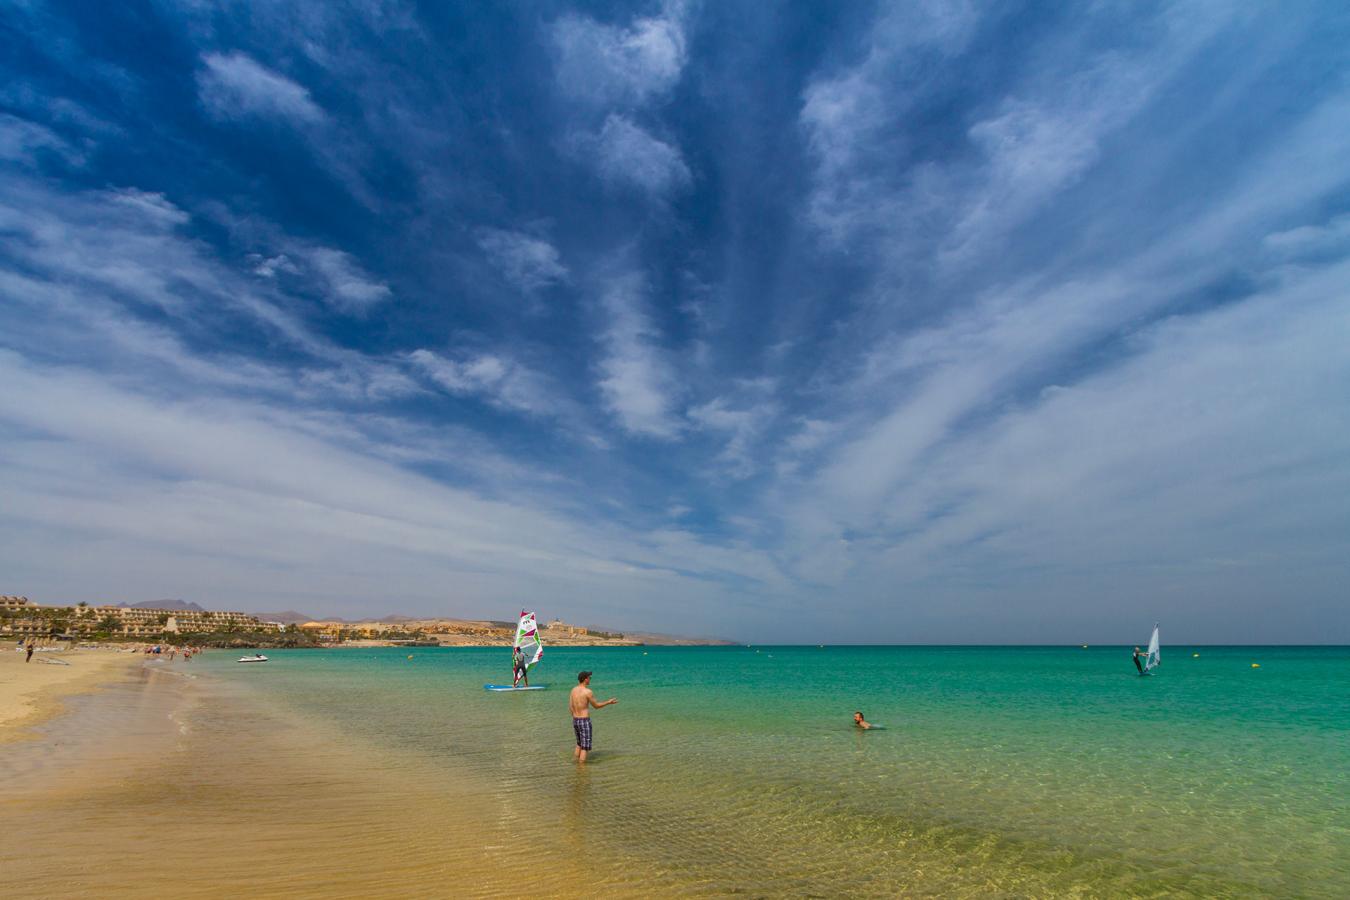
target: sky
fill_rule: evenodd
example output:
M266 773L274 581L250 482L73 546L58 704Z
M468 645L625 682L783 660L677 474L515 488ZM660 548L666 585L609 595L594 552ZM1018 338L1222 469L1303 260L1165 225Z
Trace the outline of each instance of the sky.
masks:
M1167 642L1350 642L1350 10L1340 3L699 3L213 2L16 2L0 7L0 592L48 603L185 599L220 609L509 618L522 607L583 624L771 642L1142 642L1158 620Z

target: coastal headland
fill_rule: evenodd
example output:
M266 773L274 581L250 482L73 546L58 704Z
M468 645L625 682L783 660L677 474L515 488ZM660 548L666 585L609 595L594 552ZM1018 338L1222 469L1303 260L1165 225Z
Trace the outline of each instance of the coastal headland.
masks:
M213 647L262 647L271 648L403 646L505 646L514 639L515 623L495 620L390 615L377 619L316 618L291 610L281 613L254 613L206 610L196 604L171 601L109 605L53 605L34 603L24 596L0 596L0 639L31 640L50 645L79 642L104 644L151 643ZM568 623L556 618L541 624L541 635L550 646L725 645L729 641L648 633L630 634Z

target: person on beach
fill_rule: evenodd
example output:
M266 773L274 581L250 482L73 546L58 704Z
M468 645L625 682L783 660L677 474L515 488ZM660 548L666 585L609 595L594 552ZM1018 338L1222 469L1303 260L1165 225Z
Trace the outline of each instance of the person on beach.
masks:
M855 724L858 728L866 730L872 728L873 726L865 720L863 713L860 711L855 711L853 719Z
M1139 647L1135 645L1132 656L1133 661L1140 675L1144 674L1144 670L1141 658L1143 655Z
M617 703L617 699L611 698L603 702L597 702L588 684L593 672L583 671L578 674L578 685L571 690L569 698L569 707L572 715L576 742L574 757L579 763L584 764L592 747L592 733L590 715L590 708L598 709Z
M526 687L528 687L528 669L526 665L523 651L521 647L515 646L513 649L512 659L513 675L513 685L518 686L523 678Z
M29 641L26 648L26 655L25 662L30 662L34 652L35 647L33 642Z

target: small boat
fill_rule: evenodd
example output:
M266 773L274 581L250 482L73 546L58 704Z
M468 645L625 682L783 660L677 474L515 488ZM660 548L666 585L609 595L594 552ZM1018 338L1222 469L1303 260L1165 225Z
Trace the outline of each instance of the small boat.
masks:
M239 663L259 663L268 661L268 657L260 653L249 656L243 656L236 661Z

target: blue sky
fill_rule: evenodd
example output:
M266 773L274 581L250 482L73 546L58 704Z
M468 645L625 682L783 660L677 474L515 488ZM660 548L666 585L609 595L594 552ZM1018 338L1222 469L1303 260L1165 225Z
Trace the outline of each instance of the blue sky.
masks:
M0 588L45 602L186 598L219 608L507 617L521 605L580 622L767 641L1136 641L1161 619L1175 641L1350 641L1350 18L1341 4L681 3L127 2L117 4L16 2L0 13Z

